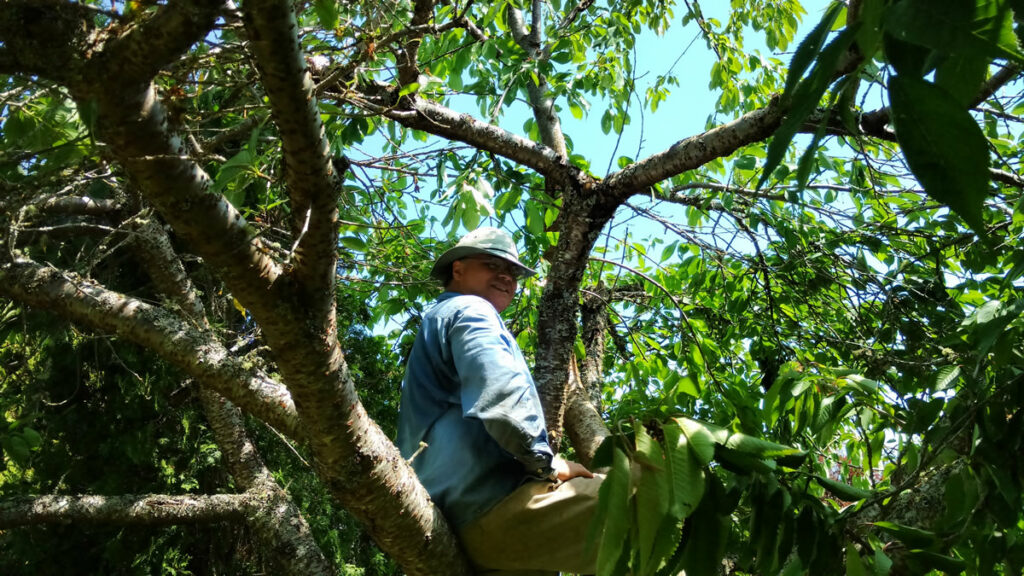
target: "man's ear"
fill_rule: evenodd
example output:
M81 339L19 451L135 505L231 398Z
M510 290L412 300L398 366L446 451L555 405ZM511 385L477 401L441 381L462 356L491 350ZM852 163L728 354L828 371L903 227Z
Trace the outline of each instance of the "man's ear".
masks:
M461 260L454 260L451 265L451 277L453 282L460 279L464 272L463 268L466 264Z

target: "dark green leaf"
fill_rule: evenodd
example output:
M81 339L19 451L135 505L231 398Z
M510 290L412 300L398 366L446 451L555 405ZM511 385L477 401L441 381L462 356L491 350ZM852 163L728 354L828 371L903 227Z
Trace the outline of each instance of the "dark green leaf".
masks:
M902 41L924 46L937 51L973 58L1004 58L1024 64L1024 55L1019 50L1012 28L1012 13L1007 2L1000 0L982 0L978 2L965 2L961 0L901 0L888 9L885 20L885 31Z
M42 440L39 434L33 428L25 427L20 430L20 433L30 449L35 449L40 447L42 443Z
M889 78L889 85L893 122L897 137L912 171L932 198L948 206L965 220L979 236L986 236L982 215L983 203L988 193L988 155L987 142L981 129L968 112L949 93L929 82L915 77L900 75Z
M822 18L812 31L807 35L797 48L791 61L786 80L784 94L789 95L803 76L804 73L814 60L832 29L833 25L844 6L839 2L832 2Z
M630 525L630 497L631 485L629 460L623 451L615 448L613 454L613 465L600 489L599 498L600 505L604 510L604 522L598 553L597 576L621 576L618 572L620 560L624 554L628 556L629 542L627 537Z
M675 426L666 426L664 430L666 447L665 452L671 473L671 503L669 512L674 519L681 520L689 516L698 505L703 497L705 488L704 465L693 443L689 441L687 435L683 434L681 429Z
M821 53L814 68L806 79L802 80L793 90L788 113L781 126L776 130L768 147L761 177L757 186L762 187L773 171L783 159L793 138L806 119L817 107L823 95L831 83L840 59L852 43L859 27L855 24L841 32Z
M337 0L315 0L314 5L321 26L326 30L332 30L337 27L339 19L339 12Z
M814 478L820 485L842 501L853 502L868 498L874 494L873 491L860 489L823 477L815 475Z
M938 537L935 533L917 528L903 525L887 521L878 521L873 524L882 529L895 537L910 547L921 548L929 547L938 541Z
M846 576L867 576L867 572L861 559L856 546L852 544L847 544L845 552L846 564Z
M928 569L940 570L947 575L959 574L965 570L967 564L964 560L924 550L909 550L908 554L912 561L919 564Z
M30 453L30 449L28 443L19 435L15 434L11 434L2 439L2 447L9 457L20 466L24 468L29 465Z
M366 252L367 248L365 241L360 238L352 236L347 236L339 238L342 245L351 250L358 252Z
M637 426L636 431L637 452L636 456L640 469L640 476L636 491L636 524L639 553L639 565L635 567L638 573L653 573L661 559L653 556L657 540L665 535L661 531L669 509L670 499L670 476L661 446L650 438L643 426Z

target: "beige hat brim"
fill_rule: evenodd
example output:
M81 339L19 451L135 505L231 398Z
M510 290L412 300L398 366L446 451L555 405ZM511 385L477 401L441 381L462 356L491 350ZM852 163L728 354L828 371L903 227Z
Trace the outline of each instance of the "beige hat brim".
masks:
M529 277L538 274L535 270L523 265L520 261L509 254L500 250L483 248L474 246L457 246L448 250L439 257L432 268L430 274L431 277L439 280L444 280L451 265L454 261L477 254L487 254L500 258L509 262L515 266L520 272L519 277Z

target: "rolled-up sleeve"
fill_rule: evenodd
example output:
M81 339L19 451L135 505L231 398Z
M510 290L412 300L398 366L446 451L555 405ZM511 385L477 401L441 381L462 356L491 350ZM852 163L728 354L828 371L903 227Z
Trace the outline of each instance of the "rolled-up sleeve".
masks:
M500 446L520 462L530 473L549 468L553 455L548 442L541 405L534 383L517 344L503 325L496 311L484 299L474 305L466 307L454 320L448 335L454 362L461 384L460 393L464 417L480 419L487 431Z

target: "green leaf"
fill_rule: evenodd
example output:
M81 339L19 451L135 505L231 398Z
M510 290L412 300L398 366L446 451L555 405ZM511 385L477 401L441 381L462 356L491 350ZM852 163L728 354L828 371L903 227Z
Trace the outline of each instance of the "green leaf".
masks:
M802 77L804 73L814 60L815 56L819 54L821 48L829 34L836 19L844 6L839 2L832 2L822 18L812 31L807 35L797 48L790 63L785 84L784 94L788 95L792 93L795 87Z
M938 392L946 390L954 386L959 378L960 374L960 367L956 365L949 365L941 368L936 375L935 383L933 389Z
M909 550L908 555L914 563L918 563L929 569L938 570L948 575L959 574L963 572L967 566L964 560L924 550Z
M717 498L704 498L688 522L688 527L685 531L686 541L681 560L681 566L685 571L686 576L716 576L720 573L722 557L728 538L729 523L728 516L720 515L716 507ZM709 492L714 493L722 489L713 475L709 479ZM674 570L671 576L676 576Z
M737 432L726 431L726 435L718 434L715 439L724 446L731 449L760 458L775 458L787 456L798 456L806 454L804 451Z
M532 201L526 204L526 222L528 231L533 235L538 236L542 235L545 231L544 226L544 213L542 207Z
M420 84L417 82L413 82L402 87L399 93L399 97L405 96L410 94L414 94L420 90Z
M30 449L36 449L40 447L42 443L42 440L38 432L33 429L28 427L25 427L21 429L20 433Z
M854 502L862 500L871 496L875 493L869 490L859 489L849 485L823 477L815 475L813 477L820 485L831 493L840 500L848 502Z
M689 446L701 466L706 466L714 459L715 446L714 435L703 423L685 418L674 418L674 420L685 435Z
M851 543L846 546L845 556L846 558L846 576L867 576L867 572L865 568L856 546Z
M950 207L981 237L986 237L982 212L989 185L987 142L981 129L966 109L949 93L929 82L912 76L899 75L890 77L889 90L893 122L897 138L906 157L907 163L930 197Z
M321 27L327 30L332 30L337 27L339 19L339 9L337 0L315 0L314 5Z
M367 252L367 246L365 241L360 238L352 236L347 236L339 238L342 245L351 250L358 252Z
M665 453L671 475L671 501L668 513L677 520L685 519L696 509L704 495L705 487L705 475L704 468L706 464L698 453L698 449L680 427L669 425L664 427L665 443ZM713 456L713 445L709 442L708 446Z
M840 58L855 39L859 25L855 24L844 30L822 51L814 68L808 77L802 81L793 89L788 114L780 127L776 130L768 147L761 177L756 187L762 187L783 159L791 141L806 119L817 107L823 95L831 82Z
M603 508L603 528L597 560L597 576L621 576L619 569L620 561L629 548L628 535L630 524L630 495L631 485L629 460L622 450L614 447L613 456L613 464L599 491L599 508Z
M939 538L935 533L917 528L903 525L887 521L878 521L873 524L882 529L895 537L910 547L919 548L924 548L929 547L937 542Z
M743 155L736 159L734 163L734 167L738 169L745 170L752 170L756 168L757 164L757 158L751 155Z
M1012 26L1012 13L1007 2L1000 0L983 0L976 2L966 2L962 0L903 0L891 6L885 15L885 31L902 41L924 46L943 53L956 54L967 57L1004 58L1024 65L1024 55L1019 50Z
M30 449L28 444L20 435L12 434L2 438L2 446L4 450L13 461L23 468L28 467L30 458Z
M669 510L670 498L669 472L666 468L665 456L660 445L651 439L642 425L636 427L637 460L640 465L640 476L636 491L636 524L640 563L635 570L642 574L653 573L661 558L652 557L656 542L659 538L664 522Z

